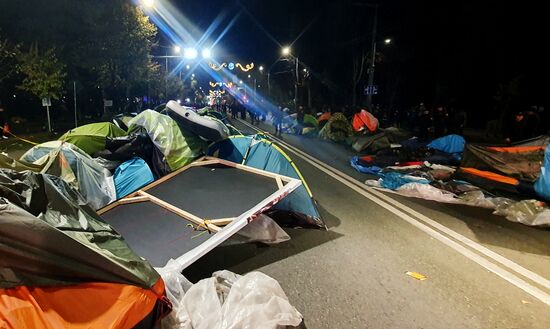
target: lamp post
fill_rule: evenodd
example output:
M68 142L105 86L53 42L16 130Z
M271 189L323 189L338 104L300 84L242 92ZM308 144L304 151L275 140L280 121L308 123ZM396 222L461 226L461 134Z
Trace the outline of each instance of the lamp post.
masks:
M374 8L375 9L374 16L372 32L371 55L372 55L369 69L368 70L368 85L370 88L370 92L367 93L367 108L372 109L372 95L374 80L375 61L376 55L376 40L378 9L378 5L375 5Z

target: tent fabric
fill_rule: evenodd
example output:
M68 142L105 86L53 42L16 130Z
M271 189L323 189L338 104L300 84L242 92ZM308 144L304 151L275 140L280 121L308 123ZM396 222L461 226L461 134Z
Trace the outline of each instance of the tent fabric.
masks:
M319 115L318 121L319 123L323 121L327 121L330 120L330 119L332 115L330 112L324 112L320 117Z
M464 151L461 163L461 167L473 168L484 171L490 171L498 174L507 176L533 183L539 177L542 162L544 158L544 150L537 150L525 152L511 152L510 150L503 152L501 150L483 146L467 144Z
M361 136L352 144L352 148L357 152L365 152L370 154L374 154L379 151L383 149L390 148L391 143L385 132L382 132L375 135L367 135Z
M32 171L49 174L60 177L74 188L77 189L84 198L85 202L94 209L98 209L110 203L116 199L116 193L113 178L110 172L95 161L87 154L74 145L66 142L57 141L53 141L34 146L21 157L18 163L31 163L25 165L37 169ZM20 167L12 169L23 169Z
M369 132L375 132L379 127L379 122L377 118L369 112L363 109L358 113L355 114L352 120L352 124L353 128L356 132L360 132L366 130Z
M84 283L67 287L33 287L21 286L9 289L0 289L0 316L3 324L10 328L69 328L76 329L99 328L111 329L126 328L134 328L154 310L159 296L150 290L130 285L107 283ZM157 282L162 283L162 279Z
M443 137L437 138L427 145L427 147L447 153L451 154L460 153L464 152L466 141L462 136L458 135L448 135Z
M69 142L78 147L88 154L93 155L97 152L105 149L105 141L107 137L118 137L125 136L126 132L113 124L108 122L100 122L81 126L70 130L59 138L59 140Z
M110 161L116 161L123 162L128 161L135 157L138 157L146 161L149 167L155 176L156 178L161 177L171 172L171 170L164 156L160 150L155 147L148 134L144 132L145 133L134 133L128 136L113 138L107 138L106 143L106 150L96 153L97 156Z
M352 133L352 128L350 124L342 112L338 112L333 114L330 119L319 132L319 137L337 142L342 142L346 140Z
M550 145L548 145L545 152L544 161L540 174L537 180L534 185L535 190L538 196L546 200L550 201Z
M317 128L319 125L318 121L314 116L309 114L305 114L303 120L303 125L306 127L310 127Z
M193 134L180 129L177 123L167 115L161 114L152 110L146 110L134 118L129 122L129 134L138 133L141 131L145 131L156 146L164 156L167 163L171 170L174 171L190 163L203 153L206 148L205 142L199 137Z
M287 211L297 215L301 215L305 216L304 221L311 225L324 228L325 224L322 220L315 204L308 186L303 178L301 174L292 161L281 149L274 144L261 137L262 136L233 136L210 146L207 154L231 161L270 172L276 173L301 180L303 184L285 198L275 205L273 209L281 211Z
M136 157L123 163L119 166L117 168L114 175L114 182L116 190L117 198L118 200L146 185L154 181L154 176L146 162L142 159Z
M11 169L17 171L23 171L28 170L32 171L37 172L41 171L43 168L43 166L37 165L21 160L19 160L13 159L8 156L1 153L0 154L0 168Z
M92 282L106 282L128 284L150 289L160 277L149 264L134 253L116 231L99 217L91 208L83 204L80 195L60 178L54 176L29 172L20 173L3 169L0 172L0 235L2 242L0 246L1 257L0 262L0 288L12 288L18 286L54 286Z

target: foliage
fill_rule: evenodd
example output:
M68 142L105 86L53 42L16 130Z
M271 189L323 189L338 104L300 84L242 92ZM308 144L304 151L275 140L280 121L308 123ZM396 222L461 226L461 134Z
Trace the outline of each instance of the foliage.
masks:
M18 45L12 45L9 40L4 38L0 35L0 83L9 78L16 72L16 58L19 47Z
M35 43L28 52L20 52L18 57L20 62L17 70L25 76L19 88L28 92L39 98L50 98L59 99L63 92L64 80L66 76L65 69L65 65L59 61L55 53L55 48L50 48L42 54L38 51L38 47Z

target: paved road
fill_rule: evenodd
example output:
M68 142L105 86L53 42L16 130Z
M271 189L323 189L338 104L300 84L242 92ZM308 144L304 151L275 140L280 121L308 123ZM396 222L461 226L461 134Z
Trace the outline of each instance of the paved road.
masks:
M288 151L309 184L330 230L286 230L293 240L276 246L267 247L253 244L220 246L204 257L185 274L192 279L208 276L215 270L227 269L240 273L259 270L278 280L292 302L304 315L307 328L550 328L550 231L532 228L509 222L482 209L448 205L376 192L363 187L361 182L369 177L355 172L347 163L352 153L340 145L309 138L284 135L282 147L294 147L306 153L301 155ZM427 280L419 281L406 275L406 271L415 271L427 275ZM251 133L255 130L241 122L233 122L240 129ZM259 126L269 131L271 127ZM322 162L309 158L308 154Z

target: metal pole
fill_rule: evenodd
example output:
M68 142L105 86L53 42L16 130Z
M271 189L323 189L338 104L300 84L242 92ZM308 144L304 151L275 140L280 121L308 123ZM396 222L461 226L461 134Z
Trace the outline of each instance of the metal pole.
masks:
M270 70L269 68L267 75L268 92L268 95L271 100L271 91L270 76Z
M378 5L375 5L374 22L373 20L372 35L371 54L372 56L370 66L368 73L369 73L368 80L368 85L370 89L367 95L367 108L372 111L372 96L374 80L375 61L376 57L376 43L377 23L378 9Z
M77 121L77 105L76 88L76 83L77 82L73 81L73 85L74 107L74 112L75 128L78 126Z
M298 92L299 74L299 60L297 56L295 59L295 71L296 75L295 88L295 94L294 99L295 109L297 112L298 108Z

